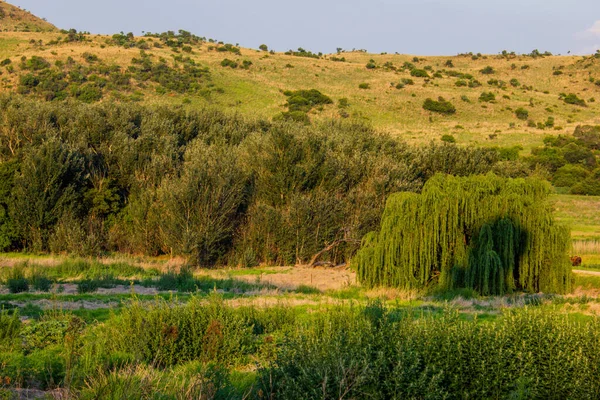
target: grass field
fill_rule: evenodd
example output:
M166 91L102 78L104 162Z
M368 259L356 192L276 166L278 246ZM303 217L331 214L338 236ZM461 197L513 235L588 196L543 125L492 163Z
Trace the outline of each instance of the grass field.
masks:
M495 55L483 56L474 60L469 56L435 57L418 58L416 63L410 55L372 54L357 52L345 52L339 55L326 55L319 59L294 56L280 53L272 54L251 49L241 49L241 55L209 50L211 43L202 43L186 55L201 65L209 67L214 85L223 90L209 97L171 93L159 95L151 87L134 89L144 95L143 101L149 103L185 104L185 108L212 105L257 117L270 118L284 110L285 97L282 91L315 88L332 98L335 103L311 112L311 119L341 118L337 103L342 98L348 99L346 111L348 118L368 122L377 128L390 132L414 143L426 143L440 138L444 134L453 134L458 143L491 146L522 145L526 151L541 143L546 134L570 134L579 124L600 124L598 105L595 101L599 90L593 79L600 78L600 59L570 56L532 57L527 56L503 57ZM52 63L71 57L79 62L84 53L96 54L104 64L128 67L133 57L139 57L140 49L119 47L109 44L109 36L91 35L86 42L39 46L30 42L45 42L65 38L63 33L6 32L0 39L0 58L15 61L22 57L40 56ZM449 116L433 115L421 108L425 99L440 97L450 100L457 108L456 114ZM514 112L519 106L528 110L530 121L543 123L550 117L554 117L554 127L543 129L529 127L527 122L516 118ZM470 74L483 85L473 88L456 86L457 77L449 76L448 72ZM14 61L15 73L3 75L3 91L14 91L22 72ZM410 71L401 67L410 62L418 69L427 67L429 76L439 72L438 78L420 78L411 76ZM560 93L573 93L586 101L586 107L570 105L558 98ZM145 50L152 56L171 60L176 54L169 47ZM223 58L253 62L248 69L221 67ZM493 92L496 98L493 102L478 101L481 92ZM394 86L403 79L411 79L415 83L400 89ZM489 65L496 72L488 75L479 72ZM505 82L506 87L487 83L492 79ZM360 83L369 83L369 89L358 89ZM373 60L376 68L366 69L369 60ZM343 57L346 62L332 61L332 57ZM445 66L448 60L452 60L453 68ZM562 75L553 75L560 70Z
M236 398L261 398L268 388L280 393L277 398L294 398L290 391L298 385L303 392L322 386L325 373L335 388L346 381L337 376L335 364L349 368L359 362L372 367L379 363L361 355L360 347L379 348L382 354L392 354L389 344L416 343L417 338L435 340L412 348L396 349L405 356L414 350L428 359L430 368L441 368L441 360L451 355L433 343L441 333L453 335L452 346L466 347L471 339L501 349L504 355L512 352L488 335L511 342L518 336L527 351L544 352L534 343L550 332L561 332L571 340L573 356L581 346L591 345L585 338L594 337L595 318L600 310L600 277L591 272L575 274L575 293L564 296L519 293L498 297L483 297L467 291L445 292L412 292L388 289L366 290L355 283L353 272L345 269L291 268L270 268L209 270L177 268L160 259L129 260L34 257L7 255L0 260L0 374L4 377L0 393L11 397L25 388L34 388L38 396L66 396L79 399L102 398L107 393L121 393L126 398L147 399L156 398L144 391L151 387L163 394L163 398L187 398L192 390L204 393L192 398L213 398L215 389ZM505 383L493 387L460 383L461 391L470 386L472 393L512 393L515 376L508 374ZM549 383L555 371L550 367L524 370L527 375ZM492 373L496 353L479 358L482 376ZM561 354L556 356L579 366L579 374L588 374L587 361ZM576 388L563 382L552 390L580 399ZM455 377L447 376L444 383L427 382L440 386L436 390L452 393ZM288 369L302 365L318 373L306 376ZM30 283L29 289L16 293L11 292L23 278ZM533 389L545 394L544 385L531 383ZM264 386L268 375L278 387ZM468 358L452 365L472 366ZM406 383L400 383L396 389L405 394ZM319 282L330 282L326 289L318 289ZM39 289L43 278L49 279L49 285ZM595 387L595 380L589 377L587 388ZM567 342L559 341L555 344L567 350ZM285 376L296 377L292 386ZM321 349L316 353L309 341ZM301 362L293 354L304 354ZM187 380L191 375L200 381ZM314 276L319 281L309 284Z

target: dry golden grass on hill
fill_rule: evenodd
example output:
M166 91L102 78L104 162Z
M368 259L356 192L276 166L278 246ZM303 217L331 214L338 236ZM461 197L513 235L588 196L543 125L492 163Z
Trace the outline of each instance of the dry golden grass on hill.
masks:
M447 134L453 135L459 144L476 144L490 146L522 145L527 150L539 144L547 134L569 134L580 124L600 124L599 104L600 86L596 85L596 79L600 80L600 57L554 56L545 57L485 55L481 56L421 57L415 63L414 56L352 52L324 56L318 59L241 48L241 55L211 50L212 43L193 46L192 53L177 53L168 46L146 50L155 59L162 57L174 66L173 55L189 56L200 65L209 67L214 85L223 91L209 97L175 93L157 94L153 87L133 87L136 92L143 93L143 101L149 103L185 104L187 108L210 104L256 117L269 118L285 110L286 97L281 93L286 90L317 89L333 99L334 103L311 111L310 116L313 122L328 118L347 118L367 122L379 129L390 132L414 143L426 143ZM108 65L117 64L125 70L140 53L138 48L123 48L110 43L110 36L88 35L85 42L47 44L67 36L63 33L5 32L0 39L0 59L11 58L14 70L13 74L3 71L1 90L11 92L16 90L22 72L18 66L21 57L40 56L52 63L71 57L83 64L82 54L89 53L99 56L100 61ZM454 115L446 116L423 110L423 101L428 98L437 99L441 95L458 109ZM456 73L469 74L482 84L478 87L457 86L458 77L449 76ZM407 62L437 78L426 79L411 76L410 71L401 67ZM575 94L586 102L586 107L567 104L559 97L561 93ZM222 67L221 62L226 58L239 62L246 60L252 62L249 69ZM517 119L514 111L521 107L529 112L529 121ZM492 92L496 99L492 102L483 102L478 99L483 92ZM403 79L410 79L414 82L399 89L395 87ZM336 105L341 98L347 99L348 107L342 110ZM493 68L494 74L484 74L479 71L489 66ZM490 80L504 81L504 87L488 84ZM554 118L554 125L540 129L550 118ZM369 84L369 89L358 89L361 83ZM366 68L371 59L376 68ZM343 56L346 61L332 61ZM453 67L445 66L450 59Z
M27 11L0 0L0 30L5 32L10 31L37 32L51 32L58 31L56 27L50 23L34 15Z

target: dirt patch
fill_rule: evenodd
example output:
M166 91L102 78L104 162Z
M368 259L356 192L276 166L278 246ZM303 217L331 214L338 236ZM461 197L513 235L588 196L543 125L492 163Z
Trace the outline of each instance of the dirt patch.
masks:
M572 270L572 272L576 274L587 275L600 276L600 271L596 271L580 270Z
M262 268L270 273L259 275L246 275L236 276L233 278L250 283L267 284L286 290L294 290L301 286L308 286L316 288L322 291L343 289L356 283L356 273L346 268L323 268L295 267L286 269L285 272L277 273L278 268L280 271L282 267L274 267L270 268Z

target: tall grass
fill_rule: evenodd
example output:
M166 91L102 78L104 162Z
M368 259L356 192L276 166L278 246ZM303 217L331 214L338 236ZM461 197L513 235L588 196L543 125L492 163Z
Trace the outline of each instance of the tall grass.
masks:
M574 240L572 246L573 244L573 253L577 255L594 254L600 254L600 239L589 239L587 240Z

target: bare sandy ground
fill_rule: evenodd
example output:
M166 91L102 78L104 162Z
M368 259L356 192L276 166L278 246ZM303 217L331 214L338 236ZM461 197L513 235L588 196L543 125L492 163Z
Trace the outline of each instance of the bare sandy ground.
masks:
M315 268L309 267L298 266L294 267L273 267L263 268L267 273L260 275L243 275L235 276L232 278L251 283L259 283L272 285L283 290L294 290L301 286L309 286L324 292L328 290L339 290L356 284L356 273L344 267L334 268L323 268L319 267Z

